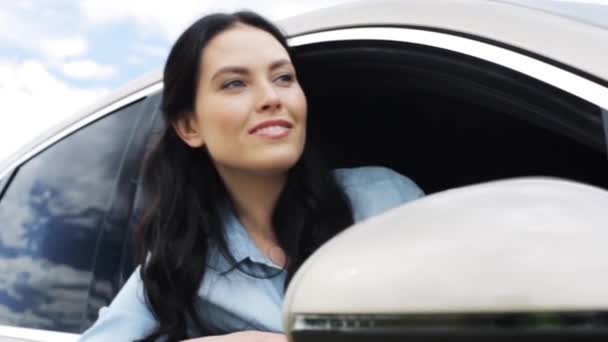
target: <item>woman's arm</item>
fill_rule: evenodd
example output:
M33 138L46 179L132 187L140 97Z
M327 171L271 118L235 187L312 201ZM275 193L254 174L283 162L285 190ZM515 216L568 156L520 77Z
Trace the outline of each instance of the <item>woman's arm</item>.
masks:
M89 342L123 341L132 341L142 339L146 337L157 328L158 324L146 303L143 290L143 284L140 277L140 269L138 266L109 306L101 309L97 321L80 337L79 341ZM287 342L286 335L259 331L244 331L229 334L191 339L186 341L193 342Z
M131 341L141 339L147 336L158 326L157 322L145 301L143 286L140 276L140 268L137 267L109 306L101 309L97 321L80 337L79 341L93 342L100 341L109 341L118 339Z
M334 174L338 183L342 186L350 201L352 206L355 222L359 222L370 217L377 215L402 204L424 196L424 193L415 182L393 170L385 167L370 166L347 169L340 169L334 170Z

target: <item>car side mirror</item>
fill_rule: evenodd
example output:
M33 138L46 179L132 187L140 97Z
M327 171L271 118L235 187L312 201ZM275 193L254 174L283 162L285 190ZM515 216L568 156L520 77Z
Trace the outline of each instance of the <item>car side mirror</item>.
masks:
M570 181L548 178L522 178L479 184L437 193L399 207L353 226L326 243L307 260L295 275L288 288L284 303L284 329L292 342L323 341L511 341L591 341L608 340L608 192L598 188Z

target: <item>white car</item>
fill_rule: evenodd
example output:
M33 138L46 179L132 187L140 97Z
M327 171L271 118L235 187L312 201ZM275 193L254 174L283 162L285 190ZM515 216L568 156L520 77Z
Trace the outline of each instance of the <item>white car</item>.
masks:
M489 1L389 0L355 2L307 13L281 22L294 48L296 66L309 102L309 129L334 167L365 165L386 165L414 179L433 199L445 190L502 179L543 176L587 184L593 189L608 189L607 133L608 127L608 28L584 13L565 14L516 1ZM120 90L52 130L0 164L0 336L1 341L59 341L76 339L96 318L99 308L109 303L134 268L132 245L133 215L143 203L138 174L148 143L161 124L157 109L162 85L160 73L154 73ZM469 203L470 215L485 202L483 196ZM286 300L286 315L315 313L288 306ZM592 205L592 197L580 196L579 203ZM599 15L607 6L589 5ZM450 283L435 282L432 286L449 289ZM373 280L382 292L380 272ZM542 218L549 224L559 218L548 215ZM336 312L345 313L348 308L337 305ZM290 319L285 321L288 332L293 330ZM398 301L407 313L409 303ZM375 297L351 299L371 302ZM458 227L457 219L444 223ZM384 222L382 216L369 224ZM361 341L351 334L348 341ZM556 8L570 5L554 2ZM487 266L495 262L489 254ZM296 281L307 281L305 274ZM396 260L400 266L408 260Z

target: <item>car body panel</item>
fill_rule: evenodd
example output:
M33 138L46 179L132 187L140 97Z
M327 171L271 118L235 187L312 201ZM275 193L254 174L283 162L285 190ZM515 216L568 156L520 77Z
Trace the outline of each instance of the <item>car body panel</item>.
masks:
M327 31L307 34L290 39L291 46L297 46L329 42L357 40L382 40L429 46L460 53L494 63L522 73L545 82L604 108L608 108L608 88L602 85L550 64L511 50L476 40L444 33L417 29L388 27L358 27L354 28L338 29Z
M397 1L381 0L379 1L356 1L314 11L284 20L281 24L285 31L292 36L322 29L377 25L412 26L453 32L493 41L540 55L597 77L608 83L608 66L605 62L608 51L608 30L602 27L541 10L503 2L480 0L419 0Z
M50 331L45 330L21 328L12 326L0 325L0 342L7 341L5 342L22 341L33 341L56 342L64 342L77 341L80 335L74 334Z

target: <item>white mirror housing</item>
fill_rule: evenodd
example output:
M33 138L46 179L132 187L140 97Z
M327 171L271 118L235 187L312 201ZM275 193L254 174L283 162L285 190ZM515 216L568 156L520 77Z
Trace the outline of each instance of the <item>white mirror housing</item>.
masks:
M522 178L490 182L436 193L355 225L328 242L309 258L295 275L288 289L284 304L284 322L293 342L307 339L293 339L298 330L319 340L323 331L333 334L332 340L338 341L340 334L370 333L374 329L397 331L444 328L466 329L469 322L477 327L496 328L507 314L521 332L554 327L558 331L571 322L580 322L584 328L607 322L608 294L608 191L571 181L549 178Z

